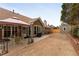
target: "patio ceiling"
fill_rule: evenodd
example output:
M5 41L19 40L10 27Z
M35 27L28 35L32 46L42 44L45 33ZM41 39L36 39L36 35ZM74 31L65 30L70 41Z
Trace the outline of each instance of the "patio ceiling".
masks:
M6 18L8 19L4 19L0 20L0 24L13 24L16 25L14 24L26 25L31 25L27 23L18 19L12 18Z

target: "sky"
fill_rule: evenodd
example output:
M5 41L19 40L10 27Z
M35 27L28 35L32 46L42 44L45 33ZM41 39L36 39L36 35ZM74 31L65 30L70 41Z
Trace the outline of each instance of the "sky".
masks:
M13 10L14 9L16 13L20 13L21 14L29 17L34 18L40 17L42 20L42 21L46 20L48 24L56 26L58 26L62 23L60 21L61 13L61 9L62 11L61 6L63 4L59 3L0 3L0 7L10 10Z

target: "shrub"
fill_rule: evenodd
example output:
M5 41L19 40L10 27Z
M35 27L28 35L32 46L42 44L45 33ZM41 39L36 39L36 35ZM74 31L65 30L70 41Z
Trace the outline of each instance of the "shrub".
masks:
M73 34L75 37L79 37L79 28L75 28L73 32Z
M15 43L18 44L21 42L21 37L16 37L15 39Z

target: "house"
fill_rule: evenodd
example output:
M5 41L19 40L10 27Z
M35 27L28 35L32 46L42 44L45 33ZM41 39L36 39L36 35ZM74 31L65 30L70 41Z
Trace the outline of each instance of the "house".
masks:
M32 24L32 31L33 29L32 33L33 31L33 36L37 36L38 33L44 34L44 24L39 16L38 18L34 18L30 23L31 26Z
M59 27L57 26L58 27L53 27L52 32L53 33L59 33L60 31Z
M22 41L26 41L24 39L28 37L33 37L38 36L39 33L41 33L41 35L44 34L44 25L40 17L36 18L32 18L22 15L18 13L15 13L14 9L13 11L6 10L8 9L0 8L0 40L5 39L10 39L10 40L9 44L11 48L13 44L14 46L15 44L20 42L20 39Z
M2 50L2 52L0 52L0 54L4 54L4 53L8 52L8 41L5 40L10 40L9 46L10 45L9 47L13 46L12 45L11 41L12 42L17 43L20 42L21 37L23 39L25 33L26 36L26 31L28 26L31 26L27 23L22 21L15 18L6 18L8 19L3 19L1 20L0 18L0 47L1 49L0 50ZM18 41L19 42L17 42L17 41ZM5 47L6 47L6 48L5 49Z
M44 25L40 17L36 18L32 18L22 15L18 13L15 13L14 9L13 11L10 11L2 8L0 8L0 19L4 19L16 17L17 19L27 23L31 25L32 25L32 29L33 33L31 34L34 34L34 37L38 32L42 32L43 35ZM28 33L27 35L30 35L30 29L29 28L31 27L28 27L28 31L27 29Z
M44 25L45 29L44 30L44 34L47 34L52 33L53 25L46 24L48 23L46 22L48 21L44 20Z
M3 38L7 38L5 37L9 38L8 37L20 36L25 33L26 34L25 32L27 31L25 30L26 31L22 30L28 26L30 26L30 24L24 22L15 18L6 18L8 19L3 19L1 20L0 18L0 29L1 31L0 36L1 34L0 38L2 39Z

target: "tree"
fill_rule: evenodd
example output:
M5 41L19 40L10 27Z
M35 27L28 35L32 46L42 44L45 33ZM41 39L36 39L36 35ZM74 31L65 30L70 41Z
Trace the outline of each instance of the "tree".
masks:
M67 4L66 3L62 5L62 15L61 15L61 21L68 23L68 24L75 25L79 23L79 4L78 3ZM70 9L70 10L69 9ZM69 10L69 11L68 10Z

